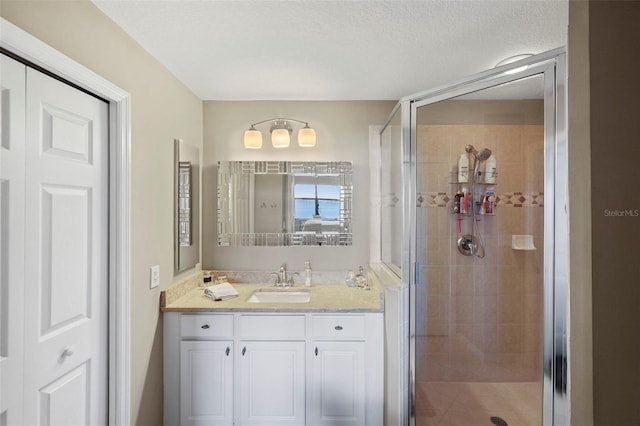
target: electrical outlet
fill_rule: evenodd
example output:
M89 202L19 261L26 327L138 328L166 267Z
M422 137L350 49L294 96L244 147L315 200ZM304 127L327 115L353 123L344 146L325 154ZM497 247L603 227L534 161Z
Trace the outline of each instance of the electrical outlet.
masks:
M159 265L155 265L150 268L150 288L154 288L159 286L160 280L160 269Z

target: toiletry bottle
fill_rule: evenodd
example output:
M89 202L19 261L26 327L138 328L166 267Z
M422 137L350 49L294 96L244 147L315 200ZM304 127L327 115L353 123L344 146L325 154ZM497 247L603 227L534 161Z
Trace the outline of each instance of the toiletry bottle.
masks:
M349 271L346 278L345 277L345 282L348 287L355 287L356 284L355 275L353 271Z
M211 285L212 277L210 272L209 271L205 271L207 272L204 272L203 281L203 285L206 287L210 285Z
M463 153L459 158L458 163L458 183L464 183L468 182L469 170L469 159L467 154Z
M363 267L361 266L360 265L359 270L359 271L355 278L356 284L357 287L366 289L368 287L367 280L366 276L365 276Z
M305 264L305 285L306 287L310 287L312 284L312 272L310 264L310 261L306 261Z
M470 203L469 194L467 187L462 187L462 196L460 208L460 213L463 214L467 214L469 211L469 201Z
M496 160L495 156L491 155L486 161L485 165L485 169L484 182L493 184L495 182L497 174L496 169Z
M495 195L494 190L491 188L487 190L486 195L486 201L487 199L486 208L486 214L489 215L493 215L494 213L495 201Z
M461 213L461 207L462 193L459 189L454 196L454 203L453 212L458 214Z

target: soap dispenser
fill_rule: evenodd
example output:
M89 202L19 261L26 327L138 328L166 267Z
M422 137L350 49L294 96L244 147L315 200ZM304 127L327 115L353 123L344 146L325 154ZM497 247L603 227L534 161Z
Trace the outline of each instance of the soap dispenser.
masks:
M312 283L312 270L310 265L310 261L306 261L305 264L305 286L307 287L311 287Z

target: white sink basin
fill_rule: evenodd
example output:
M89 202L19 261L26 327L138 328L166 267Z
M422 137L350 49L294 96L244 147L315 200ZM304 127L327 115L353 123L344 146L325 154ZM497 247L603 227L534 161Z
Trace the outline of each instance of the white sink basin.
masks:
M246 301L250 303L309 303L311 295L309 291L304 289L268 289L263 288L254 291Z

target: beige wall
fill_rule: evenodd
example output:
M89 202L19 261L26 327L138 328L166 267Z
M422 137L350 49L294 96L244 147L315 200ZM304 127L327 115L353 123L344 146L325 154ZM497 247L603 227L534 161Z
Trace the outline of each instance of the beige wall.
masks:
M637 260L636 250L640 217L633 215L640 205L629 186L640 181L640 170L637 166L640 150L638 142L637 98L640 94L640 83L636 74L640 60L637 46L640 39L636 24L640 18L640 3L623 1L571 1L568 51L569 93L569 170L571 258L571 377L570 384L573 425L631 425L640 424L640 344L638 329L640 298L640 265ZM609 211L630 211L633 216L613 216Z
M589 42L588 38L589 24L588 1L571 1L569 5L569 22L567 71L568 75L568 110L569 194L570 200L569 213L570 271L569 362L569 387L571 414L571 424L575 426L593 426L592 316L591 271L591 189L590 165L591 159L589 121L590 113L589 104Z
M159 313L159 291L173 281L173 213L172 176L173 139L179 137L198 147L202 147L202 102L118 27L88 1L2 1L0 11L3 17L131 94L131 277L131 425L162 425L162 328ZM159 288L149 290L149 267L156 264L160 265L161 283Z
M283 261L293 270L302 270L305 260L310 260L313 269L334 270L355 269L360 265L367 265L369 257L369 199L370 195L369 168L369 126L384 123L396 102L391 101L297 102L222 102L204 102L204 131L203 166L204 170L203 191L203 267L214 269L225 268L243 270L275 270ZM217 247L217 205L216 200L217 162L227 160L293 160L316 161L344 160L353 162L353 245L349 247ZM263 148L259 150L248 150L243 147L243 134L251 123L278 116L308 121L310 126L316 129L317 145L313 148L301 148L295 144L295 131L288 149L275 149L270 146L269 124L258 127L263 133Z
M640 3L624 1L590 1L589 6L590 107L591 151L591 193L593 281L593 349L594 425L640 425L640 308L640 266L637 243L640 239L640 199L635 193L635 187L640 181L640 153L638 109L638 99L640 95L640 80L637 72L640 66L640 35L637 24L640 20ZM611 212L623 212L621 217Z

